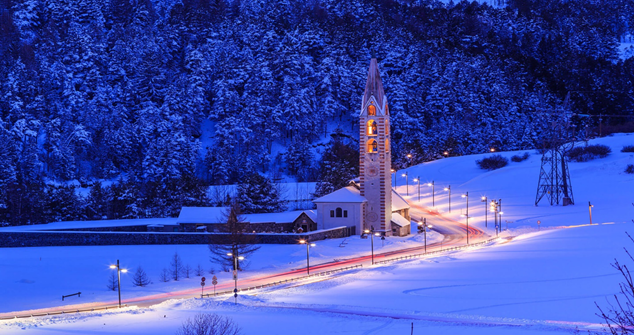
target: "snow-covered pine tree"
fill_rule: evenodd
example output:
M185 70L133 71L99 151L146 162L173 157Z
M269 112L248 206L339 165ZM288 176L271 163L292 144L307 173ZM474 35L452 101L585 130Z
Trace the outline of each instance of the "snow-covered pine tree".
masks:
M280 197L279 191L276 186L269 178L263 176L256 172L253 172L246 176L244 182L238 186L237 194L237 200L243 212L247 214L250 213L269 213L278 212L283 210L283 203Z

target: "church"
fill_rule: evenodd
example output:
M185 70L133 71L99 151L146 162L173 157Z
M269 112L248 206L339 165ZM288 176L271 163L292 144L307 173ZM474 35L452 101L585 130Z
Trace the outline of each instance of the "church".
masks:
M359 145L360 149L360 176L358 180L352 181L350 185L312 201L317 205L317 229L321 230L344 226L352 228L355 234L361 234L366 230L372 230L386 236L404 236L410 234L411 230L410 223L409 204L391 187L391 164L389 110L388 101L385 95L376 59L372 58L370 64L365 90L363 95L359 117L360 123Z

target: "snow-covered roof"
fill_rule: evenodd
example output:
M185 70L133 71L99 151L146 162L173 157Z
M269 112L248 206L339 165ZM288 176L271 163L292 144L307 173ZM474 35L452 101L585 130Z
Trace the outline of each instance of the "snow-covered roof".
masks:
M304 213L315 222L317 221L316 211L312 210L298 210L300 211L295 211L276 213L247 214L242 215L245 219L246 222L255 223L264 223L268 222L283 223L289 223L294 221L303 213Z
M406 200L402 197L393 189L392 190L392 194L391 199L392 197L392 202L391 206L393 212L396 211L403 209L410 208L410 207Z
M313 203L358 203L367 202L366 198L360 195L360 191L354 186L347 186L317 199L313 200Z
M218 223L226 221L225 216L229 211L229 207L183 207L176 222L179 224L186 223L195 224Z
M0 232L19 231L30 231L53 230L76 229L101 228L132 226L170 225L176 225L177 218L154 218L150 219L127 219L105 220L79 221L70 221L54 222L46 224L28 225L16 226L0 228Z
M410 221L405 218L399 214L397 213L392 213L392 217L391 222L399 226L400 227L404 227L410 225Z

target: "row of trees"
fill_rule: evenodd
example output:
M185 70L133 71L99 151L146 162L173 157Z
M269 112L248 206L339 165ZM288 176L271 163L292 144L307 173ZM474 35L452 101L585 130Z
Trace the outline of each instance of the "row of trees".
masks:
M83 0L48 2L41 0L1 0L0 5L0 169L0 221L15 224L44 222L41 213L50 185L75 181L85 186L102 179L134 184L123 197L130 215L172 216L177 206L201 202L199 185L240 183L257 173L290 175L302 180L316 180L327 163L319 163L328 135L339 126L347 136L357 137L357 117L370 55L375 51L391 106L393 163L399 167L407 153L413 154L414 163L436 158L444 149L458 155L483 152L492 147L501 150L537 147L549 122L564 110L563 100L570 91L571 111L592 115L624 114L632 110L634 60L619 60L618 41L631 31L633 10L626 0L592 1L513 0L501 8L467 1L445 4L432 0L308 0L261 1ZM578 124L596 119L582 118Z

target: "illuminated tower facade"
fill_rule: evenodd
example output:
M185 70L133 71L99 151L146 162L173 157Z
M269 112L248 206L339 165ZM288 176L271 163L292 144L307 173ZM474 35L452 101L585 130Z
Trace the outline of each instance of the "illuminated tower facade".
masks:
M387 236L392 235L391 224L392 215L391 200L391 162L390 139L389 109L387 99L385 95L376 59L372 58L370 64L366 85L362 101L360 116L360 194L367 199L364 211L364 229L374 228L375 231L384 231Z

